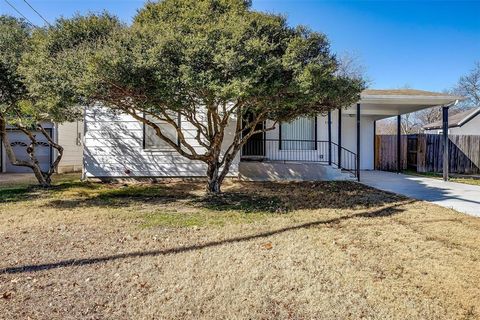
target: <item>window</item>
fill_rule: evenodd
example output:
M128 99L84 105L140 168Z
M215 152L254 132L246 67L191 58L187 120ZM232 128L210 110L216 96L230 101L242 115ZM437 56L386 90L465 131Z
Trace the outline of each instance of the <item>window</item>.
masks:
M164 140L157 136L155 129L149 126L144 124L144 145L144 149L155 150L172 150L172 147ZM179 145L180 144L177 133L175 127L165 121L161 121L150 116L145 117L159 126L163 134ZM180 127L180 116L179 114L171 118L174 118Z
M287 123L282 123L280 126L280 138L281 142L280 147L283 150L316 150L316 117L300 117L296 119Z

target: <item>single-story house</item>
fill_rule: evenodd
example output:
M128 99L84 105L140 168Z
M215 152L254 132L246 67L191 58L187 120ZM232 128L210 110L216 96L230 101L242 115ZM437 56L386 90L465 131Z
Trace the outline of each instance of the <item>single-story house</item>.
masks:
M64 148L63 156L57 171L60 173L81 171L83 163L83 132L84 130L82 121L77 121L61 124L55 124L50 122L42 124L53 140ZM36 148L36 155L42 170L48 170L51 164L56 159L56 150L50 147L44 135L40 132L36 132L36 137L38 140ZM9 140L18 159L23 160L28 160L28 155L26 149L30 142L29 137L19 130L14 128L8 129ZM0 173L32 173L31 169L27 167L17 166L12 165L7 156L3 143L0 143Z
M449 115L448 120L448 134L457 135L480 135L480 107L471 109L455 114ZM443 126L442 121L437 121L423 126L424 133L429 134L443 134Z
M291 122L278 124L276 129L251 138L231 166L230 175L249 180L317 180L352 179L359 178L360 170L374 170L375 135L376 121L389 117L398 116L430 107L451 105L460 98L448 94L409 89L407 90L365 90L357 104L310 118L299 118ZM85 129L84 148L84 176L101 178L152 177L205 177L206 167L204 163L183 157L156 136L152 130L130 116L113 112L100 106L86 108L84 120ZM190 142L194 143L196 132L194 126L184 119L180 119L181 126ZM234 128L235 118L230 124ZM170 130L172 135L176 134L174 130Z

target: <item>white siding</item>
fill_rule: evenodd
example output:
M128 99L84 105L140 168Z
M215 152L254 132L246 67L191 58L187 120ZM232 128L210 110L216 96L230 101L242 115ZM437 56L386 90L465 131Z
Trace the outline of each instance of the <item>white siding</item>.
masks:
M454 135L480 135L480 114L479 114L472 119L462 125L463 126L449 128L449 134ZM429 134L441 134L443 129L439 128L441 129L425 130L424 133Z
M143 125L128 115L115 113L106 108L94 107L86 110L85 116L84 163L86 177L124 177L128 176L139 177L203 177L206 173L206 166L203 162L190 160L182 156L175 150L165 150L159 151L143 149ZM188 142L200 152L204 151L195 140L196 131L193 125L182 119L182 128ZM238 156L230 169L230 175L238 175ZM232 136L227 134L225 145L231 141ZM227 128L227 133L234 124L232 119L231 127Z
M198 177L205 176L206 166L203 162L189 160L178 154L175 150L151 151L143 149L143 125L127 115L113 113L105 108L95 107L87 110L85 116L86 126L84 156L85 174L89 177L123 177L127 176L148 177L173 177L177 176L190 177ZM297 159L300 152L307 159L316 159L328 162L328 151L327 144L317 150L279 150L277 142L270 140L266 146L266 155L269 160L288 160L290 154ZM370 116L361 116L361 170L373 170L374 165L373 148L373 124L374 118ZM342 146L356 153L356 116L342 114ZM326 115L319 115L317 119L317 141L328 141L328 124ZM195 139L196 129L182 118L182 127L189 141L199 152L203 151ZM332 111L332 142L338 143L338 111ZM280 137L278 128L266 133L266 138L276 140ZM230 175L238 175L239 156L230 169ZM337 156L336 147L332 147L332 157L335 162ZM226 145L231 140L232 135L227 135ZM230 129L233 130L234 126L233 120ZM268 121L267 126L272 124Z
M57 141L64 149L62 160L59 164L58 171L61 173L68 172L81 171L82 167L83 149L82 141L83 137L83 121L75 121L77 122L72 122L60 124L57 127Z
M374 170L374 140L373 125L374 119L370 116L360 116L360 170ZM351 116L349 115L342 115L342 146L351 151L358 154L357 149L357 132L356 115ZM334 126L336 131L338 127L335 122Z
M360 170L374 170L374 130L373 132L374 124L374 118L370 116L361 116L361 157Z
M450 128L450 134L457 135L480 135L480 115L477 115L472 119L463 125L464 126L458 127Z

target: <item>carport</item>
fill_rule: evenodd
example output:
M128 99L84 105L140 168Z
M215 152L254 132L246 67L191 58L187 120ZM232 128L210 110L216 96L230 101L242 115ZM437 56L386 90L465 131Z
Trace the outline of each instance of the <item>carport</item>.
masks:
M368 116L373 118L373 135L374 153L375 149L376 121L391 117L396 117L397 121L397 173L401 171L400 159L401 153L401 117L402 115L433 107L442 107L443 113L443 127L447 129L443 130L443 140L448 143L448 110L460 100L464 99L463 97L442 93L411 89L396 89L394 90L366 90L362 92L360 102L356 105L342 111L345 115L355 116L357 120L357 135L356 139L357 147L357 168L361 168L360 161L362 156L360 153L362 143L366 143L361 136L361 122L362 116ZM448 180L448 146L444 151L443 158L444 156L443 166L444 180ZM374 160L376 155L373 155Z

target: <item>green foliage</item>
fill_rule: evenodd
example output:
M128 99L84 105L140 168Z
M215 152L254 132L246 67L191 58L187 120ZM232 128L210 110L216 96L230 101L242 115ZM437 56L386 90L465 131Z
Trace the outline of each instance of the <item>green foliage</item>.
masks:
M8 158L13 165L27 167L32 170L40 185L47 187L51 182L51 177L62 158L63 149L43 128L42 123L52 121L58 123L78 119L81 115L80 108L75 97L70 75L79 70L74 68L67 70L55 66L56 51L63 55L69 47L65 45L61 48L55 44L65 44L62 33L51 43L44 41L49 30L39 29L32 31L23 20L3 15L0 18L0 136ZM48 170L41 170L35 150L38 132L43 134L51 147L58 151ZM20 159L12 147L7 132L8 126L13 126L22 131L30 139L29 146L25 148L28 158ZM67 43L70 47L88 40L89 31L94 30L88 26L86 36L82 36L82 32L66 34L66 38L71 40L69 36L73 34L78 41L74 43ZM70 61L73 62L73 56L69 54ZM70 23L67 19L66 26Z
M121 25L110 15L76 17L70 20L61 19L47 32L45 54L32 53L35 58L47 59L34 65L46 67L38 71L39 76L58 74L56 80L73 87L86 99L92 99L118 108L127 97L138 109L147 108L154 110L185 110L194 109L194 105L218 104L243 100L250 109L261 111L267 110L270 119L288 120L301 115L323 112L333 108L347 106L356 101L364 85L363 81L336 76L337 60L330 50L328 41L324 34L310 31L306 27L291 28L282 16L255 12L250 9L250 1L234 0L225 1L213 0L190 1L168 0L148 4L139 12L130 28ZM63 84L53 83L48 85L49 91ZM75 96L72 92L62 99L67 100Z
M216 192L240 148L255 131L255 125L267 119L279 122L349 106L357 101L365 85L362 79L343 76L338 72L338 62L325 35L302 26L291 28L282 16L258 12L251 10L251 1L239 0L166 0L157 2L149 2L138 13L131 26L122 25L117 19L107 14L82 16L58 20L52 28L33 33L34 49L26 60L27 70L24 74L32 92L48 110L53 105L69 105L73 103L98 103L129 115L153 128L158 136L185 157L205 162L208 166L209 187ZM171 115L179 113L197 129L196 144L205 148L202 153L187 141ZM164 121L176 129L180 145L163 134L162 128L152 122L152 118ZM233 142L222 155L221 151L227 127L234 123ZM251 125L242 128L242 120L246 114L252 115Z
M29 47L29 37L30 29L28 25L21 20L3 15L0 18L0 112L4 113L9 109L11 105L22 99L26 93L26 89L23 83L23 79L19 73L18 70L22 55Z
M97 44L104 40L112 31L120 25L117 19L105 13L100 15L76 16L70 19L60 19L52 26L46 29L39 29L34 31L32 37L32 50L25 55L22 64L22 71L31 96L35 101L37 110L48 110L52 120L56 122L72 121L81 117L81 110L80 106L86 103L85 96L80 94L79 90L82 77L86 75L89 59Z
M66 25L62 33L55 33L50 42L46 41L49 30L39 28L32 30L29 25L20 19L8 16L0 16L0 110L4 119L10 124L21 124L28 127L43 121L54 121L59 123L80 118L80 112L78 96L71 93L74 92L72 80L79 64L78 55L68 55L65 50L86 41L89 37L95 37L89 33L96 32L95 28L85 25L83 34L72 28L67 28L72 24L71 20L61 19L56 23ZM71 60L66 70L55 65L57 52ZM77 39L77 43L68 43L73 39Z

